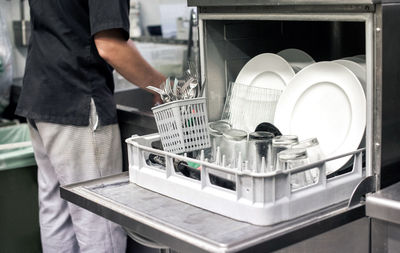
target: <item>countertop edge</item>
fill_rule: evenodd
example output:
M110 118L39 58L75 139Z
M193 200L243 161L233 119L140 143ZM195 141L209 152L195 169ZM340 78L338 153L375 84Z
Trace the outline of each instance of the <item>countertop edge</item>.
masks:
M366 197L366 215L372 218L378 219L390 222L397 224L400 224L400 200L392 198L391 196L400 196L400 182L393 185L383 189Z

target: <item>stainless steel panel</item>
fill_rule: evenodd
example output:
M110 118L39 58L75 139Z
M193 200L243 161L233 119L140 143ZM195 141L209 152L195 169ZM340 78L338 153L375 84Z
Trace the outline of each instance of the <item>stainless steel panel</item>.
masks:
M295 16L299 16L305 14L324 13L328 15L330 14L357 13L374 13L376 5L278 5L274 6L221 6L199 7L200 13L207 14L249 14L253 15L260 14L264 15L277 13L292 14Z
M371 219L371 237L370 242L371 246L370 253L386 253L388 252L387 245L387 239L388 237L387 232L388 228L387 226L387 222L376 219Z
M363 218L342 226L314 237L293 245L281 250L274 252L277 253L330 253L346 252L357 253L364 253L369 252L370 230L370 218Z
M388 227L387 236L388 234L387 241L387 245L388 253L398 253L400 249L400 226L397 224L388 223L387 225Z
M205 79L207 84L206 93L209 111L209 120L215 120L220 118L225 97L226 90L225 83L225 70L224 72L225 65L223 53L224 49L223 33L219 33L224 30L222 24L214 27L204 27L207 34L216 34L216 36L210 37L208 35L206 40L205 38L205 49L206 47L205 56L206 61L205 64ZM218 106L214 107L214 100ZM211 104L210 101L213 101Z
M400 225L376 219L371 219L371 248L370 253L395 253L399 252L400 246Z
M400 109L400 74L400 49L398 45L400 40L400 33L398 25L400 24L400 4L391 4L389 5L382 5L382 25L381 29L382 37L382 127L382 166L400 162L400 119L399 115ZM400 179L400 175L392 175L395 176Z
M377 192L366 197L366 215L372 218L378 219L398 224L400 224L400 182L393 185Z
M280 249L359 219L365 215L363 205L350 209L345 208L344 203L307 215L295 220L285 222L272 226L257 226L233 220L161 195L142 188L128 181L128 173L62 187L61 196L65 199L80 206L126 227L138 234L176 250L182 252L267 252Z
M382 6L378 4L374 18L374 24L373 31L374 37L373 48L373 52L372 56L374 60L373 69L367 69L367 73L373 76L374 85L369 87L367 98L368 101L373 101L373 107L368 109L373 111L373 114L367 124L372 125L372 129L367 130L367 136L366 145L368 146L367 155L370 151L371 159L369 165L377 177L376 190L381 189L381 163L382 129L382 82L383 78L382 65L382 43L383 39L382 34Z
M377 189L383 188L400 180L400 175L398 172L398 167L400 163L400 154L398 151L400 148L400 134L398 130L400 127L400 121L398 116L398 112L400 108L400 90L399 86L400 78L398 74L400 71L400 66L399 62L400 56L400 50L397 46L400 36L400 32L397 26L400 22L400 18L398 14L400 10L400 4L384 4L376 6L376 11L374 17L374 67L371 73L375 74L372 95L374 103L373 110L374 114L372 119L373 129L369 136L367 131L367 147L372 148L372 167L378 178L377 183Z
M191 6L258 6L273 5L271 6L278 5L348 5L367 4L390 3L395 3L400 1L396 0L217 0L219 1L211 0L188 0L188 5Z
M258 12L231 12L227 11L222 13L216 12L217 13L201 12L199 15L201 19L208 20L217 20L242 21L266 21L270 20L281 21L324 21L333 22L337 21L358 22L364 22L373 14L370 12L355 13L339 12L328 12L329 9L325 6L324 10L327 12L293 12L293 9L290 13L284 12L279 12L279 9L272 8L270 12L261 12L257 7ZM276 38L271 37L271 40L276 40ZM358 36L355 36L354 39L358 39ZM317 31L320 32L325 32L323 31ZM226 10L225 8L222 9Z

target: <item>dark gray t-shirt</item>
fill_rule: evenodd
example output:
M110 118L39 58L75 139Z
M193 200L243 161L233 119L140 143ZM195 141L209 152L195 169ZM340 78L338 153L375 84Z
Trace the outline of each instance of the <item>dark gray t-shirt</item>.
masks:
M124 31L127 40L129 36L129 0L29 0L31 11L32 34L31 35L22 90L16 111L17 115L40 121L69 125L84 126L89 125L90 99L94 100L101 125L117 123L116 109L113 97L114 86L112 73L112 69L98 54L93 37L97 32L110 29L118 28Z

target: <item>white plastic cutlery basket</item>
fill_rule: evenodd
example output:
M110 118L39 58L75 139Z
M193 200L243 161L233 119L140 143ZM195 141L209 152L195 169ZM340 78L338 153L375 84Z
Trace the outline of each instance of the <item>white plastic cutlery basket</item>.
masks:
M279 170L267 173L253 172L236 168L231 168L208 162L204 158L203 152L200 159L193 159L186 156L163 151L152 148L152 143L160 139L158 134L144 136L133 136L127 140L129 167L129 180L139 186L201 208L241 221L247 222L257 225L270 225L285 221L349 200L354 190L364 177L363 173L362 160L365 149L361 149L287 171ZM354 157L353 169L349 172L332 178L326 178L326 162L350 155ZM319 172L318 181L311 185L294 190L290 184L292 175L303 171L318 168ZM177 172L173 164L175 160L199 164L200 179L195 179L184 175ZM216 171L232 176L234 188L230 189L217 185L211 181L211 175ZM159 167L148 162L149 153L165 158L165 167Z
M206 98L193 98L195 99L179 100L160 105L152 108L159 133L161 138L161 142L164 150L173 153L183 153L207 148L211 146L208 130L208 118L206 104Z

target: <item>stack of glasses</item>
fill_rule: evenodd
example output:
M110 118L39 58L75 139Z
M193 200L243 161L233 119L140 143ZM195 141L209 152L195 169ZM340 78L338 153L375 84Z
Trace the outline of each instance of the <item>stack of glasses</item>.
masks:
M231 125L225 121L209 122L209 129L212 146L209 153L208 157L210 161L224 167L228 167L234 170L246 171L254 173L273 173L277 171L289 171L301 166L303 166L321 160L323 156L317 139L315 138L299 141L297 136L291 135L287 135L275 136L273 133L262 131L253 132L249 134L245 131L231 128ZM308 170L297 172L291 174L291 181L292 189L294 190L316 183L319 176L319 168L313 168ZM233 181L234 179L231 174L224 177Z

